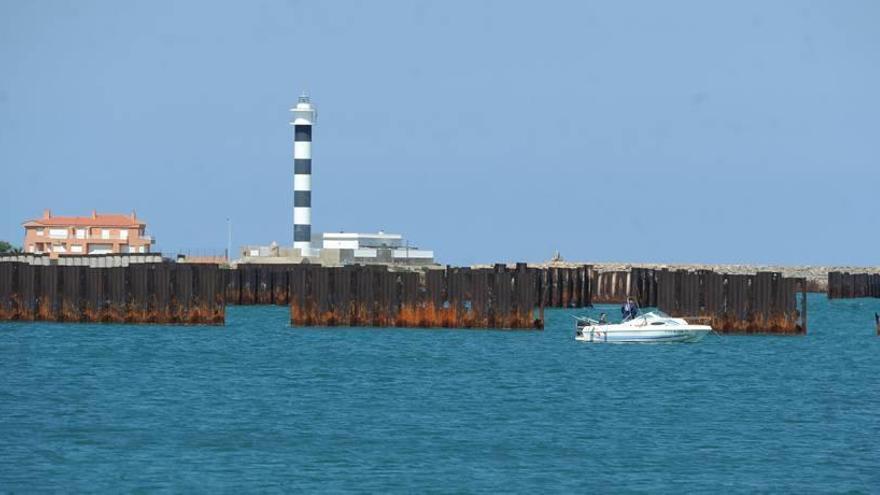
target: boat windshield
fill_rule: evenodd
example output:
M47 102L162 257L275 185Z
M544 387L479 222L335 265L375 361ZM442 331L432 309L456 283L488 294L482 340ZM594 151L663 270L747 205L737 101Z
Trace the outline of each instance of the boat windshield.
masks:
M650 309L652 310L645 311L639 314L638 317L646 316L651 317L669 318L670 316L667 314L659 310L654 309Z
M653 310L638 314L634 317L627 317L623 319L623 323L624 322L642 319L649 320L662 319L666 319L670 318L667 314L661 311L657 310Z

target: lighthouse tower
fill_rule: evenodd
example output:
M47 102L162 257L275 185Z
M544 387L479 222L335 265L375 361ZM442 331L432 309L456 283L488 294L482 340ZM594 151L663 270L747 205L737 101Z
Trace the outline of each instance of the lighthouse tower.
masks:
M291 109L293 116L291 124L294 128L294 207L293 211L294 223L294 248L299 248L303 256L311 255L311 159L312 127L316 117L316 111L312 105L308 96L304 93L299 99L295 107Z

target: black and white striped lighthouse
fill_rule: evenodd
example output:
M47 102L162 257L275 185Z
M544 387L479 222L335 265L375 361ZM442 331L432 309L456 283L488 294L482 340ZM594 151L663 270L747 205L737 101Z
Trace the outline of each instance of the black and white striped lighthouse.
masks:
M312 129L316 116L316 112L307 95L303 94L299 97L297 105L291 109L293 113L293 119L291 123L294 127L294 207L293 211L294 223L294 248L299 248L304 256L310 255L311 235L311 159Z

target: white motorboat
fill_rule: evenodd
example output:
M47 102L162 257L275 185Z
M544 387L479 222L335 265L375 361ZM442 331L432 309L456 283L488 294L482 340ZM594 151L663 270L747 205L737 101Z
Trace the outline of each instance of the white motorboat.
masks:
M692 325L683 319L671 317L659 311L654 311L641 314L617 324L611 324L585 317L576 317L577 325L576 340L599 343L655 343L678 342L697 342L713 329L707 325Z

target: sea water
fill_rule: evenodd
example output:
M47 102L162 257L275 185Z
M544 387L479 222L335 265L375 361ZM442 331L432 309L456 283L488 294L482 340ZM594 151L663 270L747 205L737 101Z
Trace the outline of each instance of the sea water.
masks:
M809 335L796 337L710 335L698 344L640 345L593 345L574 341L573 310L548 310L546 331L290 328L286 307L229 307L226 327L188 327L31 323L0 323L0 492L241 491L483 492L755 492L880 492L880 337L875 335L873 313L880 310L880 299L827 301L823 295L809 296Z

